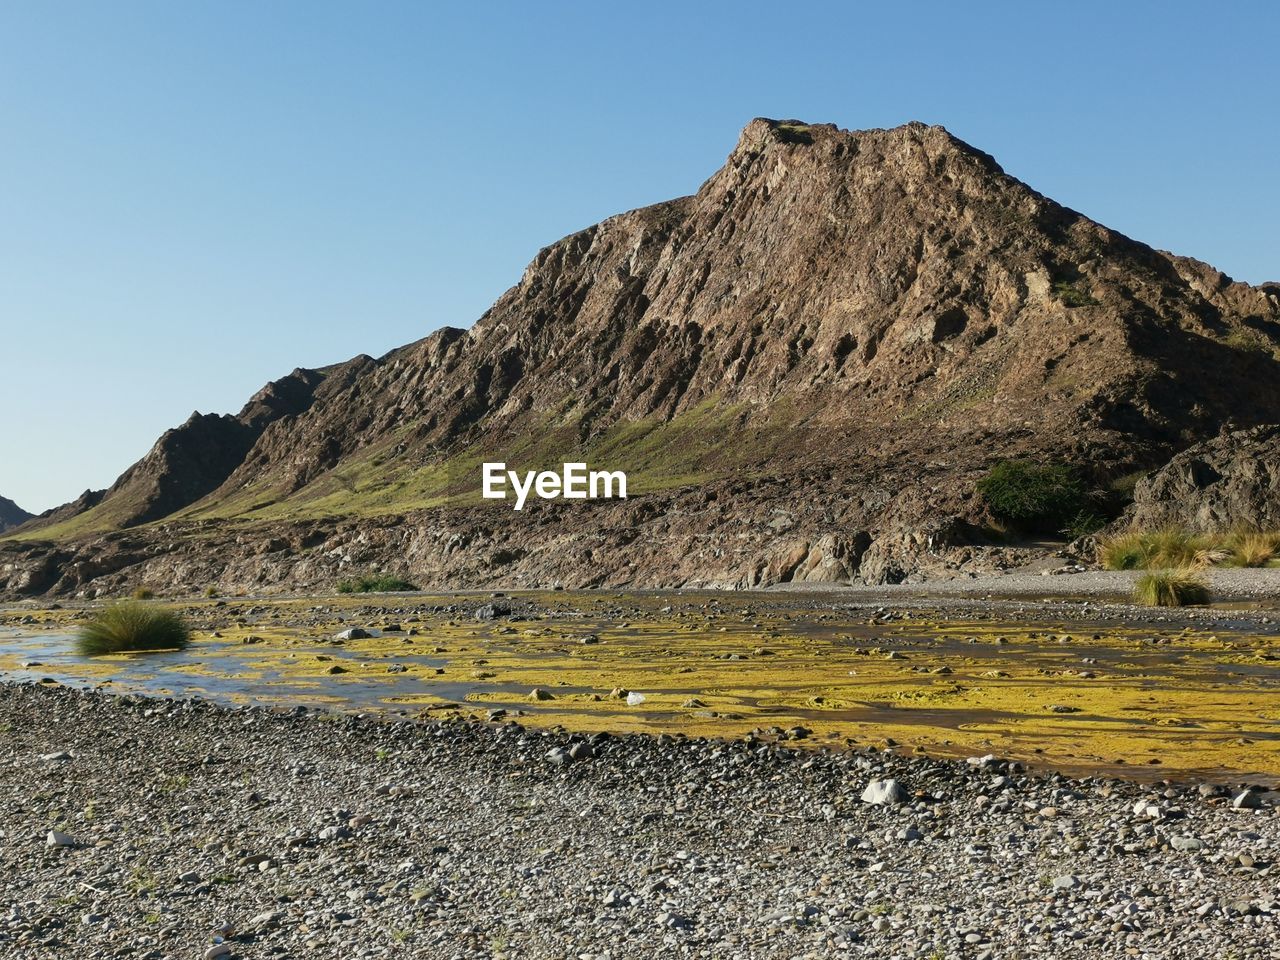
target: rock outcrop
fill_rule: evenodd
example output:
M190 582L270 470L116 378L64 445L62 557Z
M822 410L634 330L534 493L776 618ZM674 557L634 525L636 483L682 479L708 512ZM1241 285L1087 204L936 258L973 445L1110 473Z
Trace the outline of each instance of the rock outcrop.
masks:
M362 357L323 371L299 371L268 388L235 417L197 417L164 437L94 505L22 530L21 567L42 563L40 551L72 551L53 589L71 591L153 574L196 587L204 579L256 589L326 585L338 569L391 567L420 582L464 586L537 583L754 586L786 582L896 580L982 563L987 549L972 533L984 518L973 484L994 461L1015 456L1071 461L1096 482L1155 466L1234 420L1241 428L1280 420L1280 291L1236 282L1204 263L1152 250L1065 208L1004 173L993 159L939 128L918 124L860 132L762 118L747 125L727 161L694 195L615 216L547 247L470 330L444 329L381 358ZM502 460L523 469L577 459L628 472L633 496L622 502L536 503L521 513L477 497L482 460Z
M1280 529L1280 425L1268 425L1240 431L1229 431L1179 453L1165 466L1138 483L1130 519L1136 525L1146 528L1174 525L1202 532L1214 532L1241 528Z

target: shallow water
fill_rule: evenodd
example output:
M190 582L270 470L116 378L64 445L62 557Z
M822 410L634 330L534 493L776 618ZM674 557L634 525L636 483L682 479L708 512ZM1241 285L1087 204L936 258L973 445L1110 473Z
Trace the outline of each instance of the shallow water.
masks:
M1247 620L1219 622L1211 629L1105 620L1070 623L977 616L960 619L919 614L883 621L860 609L761 600L688 598L672 612L661 595L544 596L525 620L477 622L461 613L426 613L401 599L309 607L314 601L256 602L245 612L189 607L201 629L187 651L95 658L74 654L72 612L48 613L35 625L0 627L0 677L13 681L46 681L154 696L198 696L233 704L255 703L409 715L505 710L532 725L714 736L776 735L776 728L807 727L804 745L870 744L947 755L994 753L1075 772L1280 781L1280 630ZM408 610L417 636L392 631L338 645L325 638L340 628L403 615ZM645 692L646 703L631 707L611 693L617 688ZM532 688L547 690L555 699L531 700Z

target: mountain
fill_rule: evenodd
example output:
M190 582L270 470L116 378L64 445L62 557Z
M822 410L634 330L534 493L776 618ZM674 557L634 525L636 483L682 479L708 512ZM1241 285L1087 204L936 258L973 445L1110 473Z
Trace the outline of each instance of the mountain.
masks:
M12 501L0 495L0 532L14 528L31 519L33 515L24 510Z
M1009 552L982 539L984 512L973 485L992 463L1011 457L1070 462L1099 484L1155 467L1222 428L1280 422L1280 290L1235 282L1207 264L1151 249L1059 205L1003 172L994 159L933 125L850 132L828 125L758 119L747 125L724 166L692 195L610 218L541 250L520 279L467 331L447 327L378 359L361 357L321 371L298 371L264 389L235 417L200 416L169 432L104 495L25 525L7 545L10 591L106 589L137 579L254 590L327 585L344 571L382 567L439 585L751 585L801 580L895 580L918 573L953 573L1000 561ZM625 501L538 501L516 514L507 502L479 500L480 463L499 459L522 470L576 460L628 473L631 496Z

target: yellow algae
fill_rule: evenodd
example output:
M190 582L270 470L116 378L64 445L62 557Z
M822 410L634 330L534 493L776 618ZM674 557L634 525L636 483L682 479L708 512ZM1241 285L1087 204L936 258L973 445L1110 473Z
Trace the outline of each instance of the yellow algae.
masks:
M1280 681L1280 639L1273 635L1129 625L1028 623L917 617L886 622L863 611L816 610L783 597L700 594L576 594L541 592L517 595L526 619L477 621L468 616L488 595L354 596L188 603L181 608L201 627L190 650L178 655L96 658L31 655L30 650L51 650L74 629L75 610L0 611L0 672L148 691L199 692L231 702L304 703L347 709L484 715L494 707L531 726L733 737L805 728L798 745L885 744L949 755L995 752L1077 771L1159 763L1159 775L1222 770L1280 775L1280 716L1271 705ZM334 642L337 631L353 625L401 628L365 639ZM555 699L530 700L534 689L549 691ZM24 672L21 662L34 659L45 664ZM626 692L642 693L644 701L628 702Z

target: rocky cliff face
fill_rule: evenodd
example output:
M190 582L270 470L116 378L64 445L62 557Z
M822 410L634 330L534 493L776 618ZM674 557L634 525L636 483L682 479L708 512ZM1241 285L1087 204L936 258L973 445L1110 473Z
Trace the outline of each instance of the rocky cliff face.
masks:
M1146 528L1174 525L1206 533L1241 528L1280 529L1280 424L1240 431L1231 431L1180 452L1168 464L1137 484L1131 518L1135 524Z
M382 358L361 357L323 372L297 371L255 398L237 417L197 417L167 435L94 506L36 530L79 558L54 584L67 590L170 565L169 577L262 587L320 584L345 567L391 566L430 582L456 586L531 582L754 585L808 578L885 580L979 561L983 548L964 532L981 517L972 483L992 461L1015 455L1071 460L1096 479L1156 465L1233 419L1243 426L1280 420L1280 295L1233 281L1203 263L1154 251L1043 197L941 128L918 125L852 133L831 127L756 119L746 127L727 161L694 195L614 217L543 249L512 288L469 330L444 329ZM481 459L529 468L575 458L630 472L634 496L624 503L540 504L522 514L475 499ZM123 543L137 545L130 561L104 575L101 563ZM200 542L232 531L235 541L202 558ZM37 558L46 547L11 547Z
M32 515L7 498L0 496L0 532L15 528L30 519Z

